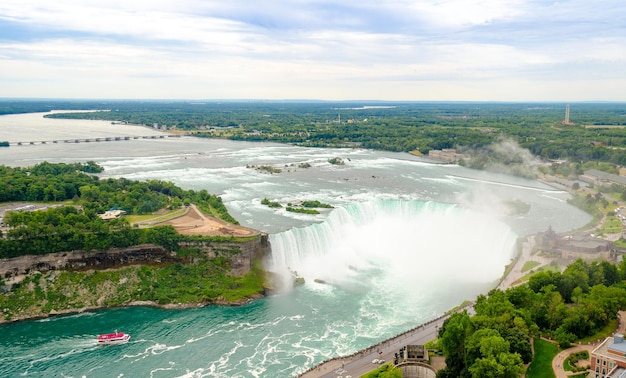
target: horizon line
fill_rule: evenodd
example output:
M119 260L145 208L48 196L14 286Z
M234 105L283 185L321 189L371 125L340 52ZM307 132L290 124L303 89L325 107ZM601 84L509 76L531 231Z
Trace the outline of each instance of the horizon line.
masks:
M210 102L214 103L221 102L263 102L286 103L291 102L296 103L469 103L489 103L512 104L577 104L601 103L608 104L626 104L626 100L578 100L574 101L560 100L410 100L358 99L333 100L319 99L256 99L250 98L232 99L186 98L96 98L87 97L83 98L73 97L0 97L0 101L93 101L144 102Z

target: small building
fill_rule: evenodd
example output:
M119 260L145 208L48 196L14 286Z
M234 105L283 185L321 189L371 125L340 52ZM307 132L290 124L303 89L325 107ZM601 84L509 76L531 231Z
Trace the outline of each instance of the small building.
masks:
M449 163L458 163L464 157L463 154L457 153L456 149L444 149L440 150L429 150L427 157L431 159L442 161Z
M592 351L590 356L591 368L591 372L587 377L598 378L616 378L626 376L626 342L624 342L624 335L620 334L615 334L614 337L608 337L597 347Z
M109 210L104 213L99 215L100 218L106 221L118 218L121 216L126 214L126 211L117 209L113 209L115 210Z
M406 345L400 349L398 353L395 354L394 365L401 370L404 378L436 378L436 371L429 365L429 359L428 350L422 345Z

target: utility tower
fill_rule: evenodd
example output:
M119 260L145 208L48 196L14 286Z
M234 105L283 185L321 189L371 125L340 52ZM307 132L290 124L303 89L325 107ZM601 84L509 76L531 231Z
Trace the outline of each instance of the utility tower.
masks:
M572 121L571 123L570 120L570 106L568 103L566 106L565 117L563 121L562 122L563 125L573 125Z

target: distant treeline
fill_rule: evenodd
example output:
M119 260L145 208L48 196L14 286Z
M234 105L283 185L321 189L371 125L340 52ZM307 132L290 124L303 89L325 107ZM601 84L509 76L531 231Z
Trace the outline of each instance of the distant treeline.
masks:
M67 206L50 208L44 211L9 211L5 214L4 223L9 229L0 241L0 257L11 257L27 254L39 254L70 250L87 250L129 246L150 242L173 250L181 238L172 227L158 227L142 230L131 227L125 219L103 220L97 215L111 209L119 209L131 214L146 214L165 208L175 208L193 203L206 213L216 216L230 223L237 224L236 220L229 214L220 197L210 194L206 191L183 190L171 183L155 180L143 182L124 179L111 179L101 180L92 174L101 172L102 168L93 162L70 164L54 164L43 162L33 167L25 168L13 168L0 166L0 202L58 202L67 201Z
M418 151L425 153L432 149L457 148L482 148L506 136L514 140L537 156L550 159L568 159L576 162L594 160L626 165L626 154L623 149L626 141L626 104L614 103L576 103L571 105L571 120L575 125L563 125L566 104L514 103L362 102L235 102L136 101L114 102L71 102L74 108L108 110L100 112L56 114L50 116L57 118L99 119L149 125L158 124L185 131L200 137L223 138L252 141L274 141L314 147L361 147L371 149L394 151ZM607 126L622 126L591 128L585 126ZM22 112L25 104L19 104Z
M0 99L0 115L42 112L49 112L53 110L81 110L104 109L110 108L99 101L64 100L51 99L47 100L37 99Z

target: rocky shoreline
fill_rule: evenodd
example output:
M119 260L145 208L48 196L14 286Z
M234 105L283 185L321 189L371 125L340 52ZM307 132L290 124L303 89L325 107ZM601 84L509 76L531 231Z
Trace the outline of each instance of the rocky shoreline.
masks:
M53 310L46 314L43 313L39 314L24 315L15 317L9 320L0 317L0 325L25 321L44 319L52 317L76 314L101 310L115 308L123 308L140 306L147 307L152 307L167 310L173 310L199 308L212 305L221 306L241 306L266 296L262 294L258 294L251 297L235 301L227 301L223 299L219 299L214 302L175 303L160 304L153 301L133 301L117 306L90 306L79 308L72 308L60 310Z
M148 244L125 248L96 251L74 251L53 253L44 255L28 255L0 260L0 324L116 307L139 306L148 306L166 309L192 308L210 305L239 306L264 296L269 289L260 285L240 293L235 293L235 297L246 296L239 300L226 300L222 293L230 292L230 288L247 287L247 283L236 281L252 272L255 261L263 256L268 248L266 237L259 235L256 239L239 242L205 242L189 243L186 247L198 250L199 256L180 256L159 246ZM189 303L177 303L180 287L189 286L190 277L199 290L203 280L212 279L221 284L221 288L196 293ZM164 289L160 283L165 277L157 278L162 268L177 276L179 281L173 289ZM194 268L199 263L217 274L214 278ZM222 266L209 263L218 256L229 262ZM172 275L165 278L171 281Z

